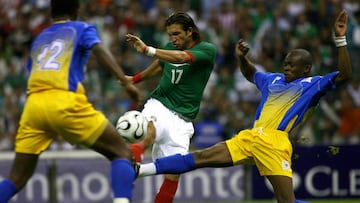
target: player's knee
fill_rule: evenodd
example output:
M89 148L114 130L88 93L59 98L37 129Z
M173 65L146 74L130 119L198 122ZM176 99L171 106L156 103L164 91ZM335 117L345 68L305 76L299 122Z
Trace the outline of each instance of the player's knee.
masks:
M123 158L127 159L132 160L132 156L133 157L129 147L130 146L126 145L122 147L117 147L114 152L115 157L113 158Z

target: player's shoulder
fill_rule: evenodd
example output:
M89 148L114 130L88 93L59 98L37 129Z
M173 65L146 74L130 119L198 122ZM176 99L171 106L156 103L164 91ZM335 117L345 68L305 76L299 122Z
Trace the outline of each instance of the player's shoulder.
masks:
M200 44L199 42L197 46L211 48L212 49L216 49L216 46L212 43L205 41L201 41Z
M323 80L330 80L335 78L339 73L339 71L333 71L335 72L330 72L323 75L316 75L310 76L307 78L311 78L312 81Z
M199 50L204 51L214 56L215 54L216 56L217 49L215 45L209 42L203 41L200 42L191 49L195 50Z
M95 27L93 24L85 21L71 21L70 23L75 26L81 27L87 29L85 28L91 27Z

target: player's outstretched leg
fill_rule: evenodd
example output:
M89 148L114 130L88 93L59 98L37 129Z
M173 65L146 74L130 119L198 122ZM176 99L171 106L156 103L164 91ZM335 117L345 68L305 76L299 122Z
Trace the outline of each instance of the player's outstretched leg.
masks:
M124 139L122 139L115 127L108 121L106 128L102 134L90 148L102 154L111 161L111 172L110 170L111 186L113 191L114 199L113 203L127 203L131 201L132 197L133 186L133 182L136 176L135 171L131 162L131 153Z
M192 153L189 153L184 155L178 154L173 155L156 159L155 162L146 164L141 164L139 170L139 177L149 176L159 174L179 174L187 172L196 169L195 161Z

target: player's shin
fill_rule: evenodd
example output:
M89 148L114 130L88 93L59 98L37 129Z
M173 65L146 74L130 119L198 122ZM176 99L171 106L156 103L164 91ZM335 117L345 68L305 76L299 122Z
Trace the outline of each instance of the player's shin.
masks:
M1 192L0 199L0 203L7 203L16 193L16 188L14 184L9 180L8 179L4 179L4 180L0 182L0 194Z
M179 174L187 172L196 169L195 162L193 155L190 153L184 155L178 154L173 155L156 159L155 163L156 169L156 174Z
M130 201L132 197L133 183L133 182L135 178L135 172L132 166L130 161L125 159L117 159L113 161L112 160L111 169L111 173L112 187L114 195L114 202L118 203L123 202L127 199Z

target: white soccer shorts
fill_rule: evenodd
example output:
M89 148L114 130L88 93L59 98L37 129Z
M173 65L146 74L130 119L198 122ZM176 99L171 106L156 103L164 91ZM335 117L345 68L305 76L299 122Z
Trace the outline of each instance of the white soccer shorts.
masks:
M183 119L174 112L170 110L157 100L151 97L145 104L142 112L146 118L153 121L156 131L156 138L152 150L152 156L153 160L160 157L167 156L179 153L184 154L188 152L190 144L190 140L194 133L194 127L192 121L187 121Z

